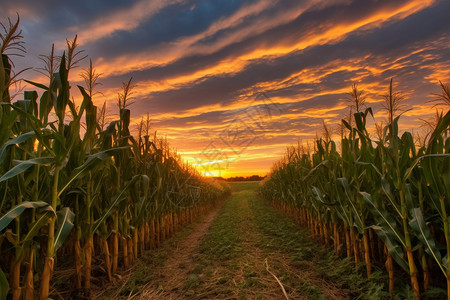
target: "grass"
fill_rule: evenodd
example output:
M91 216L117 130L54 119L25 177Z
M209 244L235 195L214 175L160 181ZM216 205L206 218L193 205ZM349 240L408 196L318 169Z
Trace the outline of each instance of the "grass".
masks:
M310 238L308 232L300 228L289 218L274 210L254 194L258 183L241 182L243 183L230 183L234 194L224 205L200 245L199 253L192 265L181 261L179 265L189 270L183 288L178 292L188 299L230 298L239 299L266 299L283 298L280 287L266 269L265 262L266 258L270 269L282 283L290 298L305 297L311 299L389 299L386 286L387 278L376 269L370 280L363 277L364 269L362 264L357 274L351 261L336 257L331 250L318 244ZM121 299L137 293L150 282L157 282L154 273L155 268L162 266L166 258L164 254L152 251L136 262L134 267L135 271L126 282L120 292ZM410 299L413 295L411 290L399 285L396 299ZM192 232L192 225L166 242L175 244ZM434 291L437 296L441 291Z
M169 248L175 248L178 242L184 239L192 233L194 227L193 224L189 224L180 231L175 233L174 236L165 241L162 248L146 251L143 255L133 262L133 268L128 272L121 275L122 279L117 282L113 285L108 285L104 291L104 295L101 295L101 299L109 300L118 299L125 299L132 295L135 295L143 290L148 284L156 279L155 272L156 269L163 266L168 257L167 250Z
M259 182L253 181L245 181L241 182L230 182L228 183L232 189L233 192L238 193L242 191L247 191L251 193L252 193L258 188L259 184Z
M149 251L136 261L134 263L133 268L134 270L124 286L120 290L119 295L124 296L128 296L133 295L140 291L148 282L155 278L154 275L154 270L159 267L163 265L167 258L167 254L165 253Z
M306 230L297 226L292 219L286 217L279 212L269 208L266 202L258 198L254 198L249 202L255 214L259 230L265 234L258 244L262 249L268 253L277 249L288 252L293 264L299 270L311 268L323 279L334 283L341 289L347 291L351 299L390 299L387 289L388 278L379 267L375 266L375 270L369 280L363 276L365 269L363 262L359 266L356 274L353 262L345 258L336 257L332 251L312 240ZM414 295L408 284L408 278L397 278L394 299L414 299ZM320 292L316 287L306 280L300 280L299 286L303 294L307 295L312 299L320 299ZM426 299L444 299L446 294L444 289L433 287L422 295Z
M300 278L296 272L299 265L310 268L307 262L314 258L316 250L313 243L306 238L292 222L274 211L262 202L256 199L255 192L258 186L258 182L238 182L230 184L233 191L233 196L224 206L219 216L213 224L201 245L201 252L197 264L191 274L195 274L199 280L195 286L191 285L191 280L187 280L186 288L193 290L195 295L199 297L204 294L207 290L214 291L214 295L210 292L209 297L220 296L233 296L239 299L264 299L276 297L283 297L280 287L265 268L265 260L267 259L271 270L283 284L288 293L292 295L306 295L312 299L325 299L325 295L321 292L326 288L306 278Z
M194 293L198 296L209 291L209 297L214 297L218 295L225 296L235 295L239 299L247 299L247 289L260 289L264 287L259 281L251 262L247 259L249 254L245 242L244 235L249 233L244 230L248 225L248 210L246 210L246 199L251 196L258 184L257 182L246 182L238 183L234 182L230 183L233 193L233 197L223 206L217 218L213 223L200 246L200 254L196 264L191 273L196 275L200 280L198 285L193 287L188 277L186 289L193 289ZM261 298L256 296L252 298Z
M268 207L266 203L258 198L254 198L250 202L251 207L255 214L255 219L259 229L263 234L259 244L262 249L267 252L278 250L289 254L290 259L295 266L300 269L311 268L316 272L319 277L336 284L338 288L348 291L352 299L382 299L389 296L384 290L384 279L378 271L374 273L370 281L355 273L355 269L347 259L342 259L335 256L326 248L317 244L311 239L306 231L300 228L290 219ZM301 282L301 289L309 296L316 299L317 295L317 289L305 282Z
M354 299L385 299L389 296L384 285L386 278L382 276L380 272L375 272L371 280L367 280L362 275L356 274L350 261L335 257L330 251L312 241L307 232L301 229L290 219L269 207L264 201L255 196L254 192L258 186L258 182L239 182L230 184L234 193L229 202L225 204L220 215L213 225L201 246L202 252L199 262L195 269L195 274L202 278L214 277L219 269L220 275L215 282L219 285L228 285L228 294L233 290L241 296L252 295L253 290L259 289L263 291L269 287L266 281L271 278L260 265L262 259L267 258L271 269L283 284L288 293L304 295L312 299L325 299L331 297L334 293ZM230 285L232 278L241 276L243 279L234 286ZM256 260L249 260L249 256L255 256ZM247 263L243 268L242 262Z
M243 221L241 217L234 212L239 209L239 197L233 196L233 198L227 203L223 207L218 218L217 218L207 234L204 241L200 247L200 251L205 254L211 259L221 261L230 259L234 257L243 250L240 244L239 233L237 229L238 224Z

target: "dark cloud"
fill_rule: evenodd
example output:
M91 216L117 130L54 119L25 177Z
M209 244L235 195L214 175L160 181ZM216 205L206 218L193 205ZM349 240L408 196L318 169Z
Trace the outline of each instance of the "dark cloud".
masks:
M151 93L140 105L148 107L154 112L165 112L190 109L208 104L228 104L233 101L237 91L248 88L261 81L270 81L282 79L302 69L319 67L332 61L371 56L366 63L382 63L389 58L408 54L412 51L420 48L446 33L450 27L450 20L444 12L450 9L450 2L441 2L440 4L425 10L399 22L392 23L387 26L354 33L338 43L311 47L279 58L267 60L256 60L242 72L228 76L203 78L196 83L165 92ZM268 90L272 96L289 96L293 97L306 89L314 88L335 89L345 86L350 86L353 73L344 70L325 77L319 86L294 85L282 90ZM185 58L167 67L144 71L135 73L137 76L146 74L145 79L156 79L158 74L164 78L165 71L176 72L177 69L190 70L200 61L213 63L231 51L227 48L208 57L193 57ZM382 74L382 81L394 76L408 75L412 72L421 72L416 76L410 76L404 79L421 78L422 84L427 73L426 69L418 70L421 60L418 54L411 57L413 61L400 70L389 70ZM450 48L443 49L437 48L427 51L438 56L437 60L448 61ZM417 31L417 36L413 34L401 34L410 30ZM374 81L380 81L378 76ZM247 41L244 44L251 43Z
M274 99L282 98L286 103L278 105L286 115L267 119L264 128L257 131L262 137L256 144L263 146L295 143L300 133L311 135L320 130L323 116L319 114L312 116L303 113L313 109L333 108L342 102L345 95L342 91L350 87L352 81L361 79L363 83L379 90L370 90L372 99L380 99L391 77L395 78L396 88L410 93L409 105L423 105L431 92L438 92L430 81L433 76L447 76L445 72L437 73L436 66L450 66L450 17L450 1L442 0L407 17L394 18L379 24L370 24L344 35L308 44L311 38L377 15L388 14L405 5L405 0L366 1L348 0L335 1L323 0L312 6L309 1L280 1L272 3L260 11L248 14L238 21L196 40L165 65L146 68L137 64L132 72L100 78L105 90L119 88L122 82L131 78L141 88L131 112L135 118L148 111L152 116L163 113L174 114L172 118L152 123L164 134L165 127L179 139L186 133L176 128L190 129L192 145L202 148L198 139L207 139L212 135L220 133L237 112L229 109L228 105L234 104L257 85L265 83L264 91ZM136 27L113 31L81 46L94 60L102 58L105 63L126 57L135 58L148 53L163 55L182 39L202 34L215 23L251 5L265 4L264 0L199 0L187 0L172 4L164 3L156 14L141 17ZM139 2L119 0L42 1L18 0L2 3L2 10L10 13L16 11L23 16L21 23L29 55L17 64L25 67L39 65L37 56L50 50L52 42L72 38L74 28L87 28L97 20L128 10ZM216 67L222 62L241 63L237 58L261 50L295 46L303 40L305 47L280 56L257 56L253 59L247 59L245 67L233 73L215 69L216 72L174 85L168 90L154 92L145 90L144 82L161 83ZM301 71L314 75L314 80L301 81L298 76L288 78ZM306 7L310 7L296 18L287 20L287 13L300 11ZM332 120L338 120L345 109L335 109ZM195 115L185 116L185 110L197 109ZM212 104L219 107L218 111L207 111ZM262 28L274 21L280 21L275 25ZM177 146L183 145L187 139L182 139ZM380 104L372 104L377 110ZM446 81L450 78L435 78ZM408 120L417 117L404 117ZM282 81L279 85L272 83Z
M234 1L224 0L212 1L205 0L201 1L188 1L178 5L171 5L164 8L156 15L145 22L141 23L137 28L131 31L118 31L109 36L97 41L91 45L87 45L94 56L100 56L107 59L123 53L130 53L139 52L145 49L150 50L162 43L168 43L180 37L192 35L201 32L207 28L216 20L232 13L241 6L242 1Z
M139 0L98 0L94 1L88 0L66 1L52 0L41 1L25 0L16 0L14 1L5 1L2 5L2 10L9 12L16 11L19 15L23 14L26 16L31 13L31 19L38 19L39 23L38 30L44 29L53 33L67 30L68 27L79 24L83 22L90 22L102 15L106 15L112 12L128 8ZM27 22L27 18L22 21Z
M141 72L143 78L154 79L162 79L176 75L188 73L214 65L219 61L236 57L254 50L275 45L289 45L308 38L312 34L324 31L338 25L342 25L355 20L362 20L377 12L387 11L403 4L405 1L392 0L388 1L354 1L351 5L345 4L329 6L321 10L314 9L305 12L291 22L275 27L256 35L249 37L242 41L236 41L211 54L205 55L185 55L178 60L166 66L153 68L137 72L132 76L139 76ZM208 9L212 10L209 17L198 18L198 15L204 15L204 9L196 9L192 12L186 9L178 9L178 7L169 7L163 10L157 17L153 18L133 31L127 32L119 32L112 37L96 43L97 47L103 51L94 51L102 56L107 57L124 53L141 52L144 48L150 50L158 46L159 41L165 42L174 40L178 37L183 35L197 33L204 29L218 17L222 17L238 8L236 4L223 8L220 1L211 8L208 4ZM255 19L262 18L269 20L281 12L299 8L303 6L290 1L282 2L273 9L266 10L257 15L250 16L247 20L238 26L222 30L211 37L198 41L197 45L209 46L212 42L220 39L247 26ZM166 23L173 24L168 27ZM389 43L384 42L388 48ZM181 26L182 21L186 23Z
M22 59L17 59L18 63L18 69L29 67L40 67L42 65L38 59L39 55L49 53L53 43L67 38L72 39L76 33L71 31L70 28L77 25L91 22L102 16L128 8L139 0L132 0L127 1L119 0L98 0L94 1L86 0L69 1L47 0L43 1L23 0L17 0L13 1L1 1L2 12L9 12L10 15L4 17L0 12L0 20L3 21L8 17L15 21L16 19L16 13L21 17L20 28L22 31L28 55ZM27 72L31 77L32 72Z

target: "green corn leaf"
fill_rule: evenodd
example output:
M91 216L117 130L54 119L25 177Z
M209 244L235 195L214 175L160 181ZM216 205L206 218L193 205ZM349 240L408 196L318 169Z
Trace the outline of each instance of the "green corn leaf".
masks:
M35 131L31 131L11 139L4 143L0 149L0 164L2 163L6 155L6 151L9 146L16 145L20 144L26 141L35 135Z
M414 198L411 191L411 186L409 183L405 185L405 199L407 210L409 210L413 208L414 207L419 206L418 202L416 199L417 206L414 202Z
M145 181L149 178L145 175L135 175L116 195L109 205L103 212L102 216L97 220L96 220L94 225L90 233L91 235L95 233L102 224L111 213L115 207L119 204L121 200L123 200L126 192L137 180L141 179Z
M43 214L34 222L24 238L20 241L20 246L18 250L18 254L17 258L18 260L22 260L34 237L38 234L40 229L46 225L48 224L50 218L54 217L56 215L55 214L53 210L50 206L46 208L46 212Z
M365 117L366 115L366 118L369 113L372 117L373 119L374 115L371 107L367 107L364 113Z
M355 205L356 201L355 197L353 197L348 182L346 178L342 177L343 178L338 178L337 180L344 189L344 193L348 202L354 213L353 212L353 217L356 227L357 228L359 233L362 234L364 230L362 221L359 210L357 209Z
M73 181L81 176L86 172L95 167L97 163L99 163L107 159L121 151L126 150L124 149L129 149L129 146L122 147L118 147L106 150L90 155L86 161L82 165L75 169L73 171L70 177L64 186L59 190L58 197L68 188Z
M311 190L316 200L317 200L323 204L328 206L332 206L337 204L337 202L328 202L323 198L323 194L319 188L313 186Z
M86 92L84 88L78 85L77 87L78 87L83 96L83 100L80 106L78 113L74 119L74 123L80 124L79 123L83 115L83 113L88 105L88 104L92 102L91 98L89 96ZM68 104L70 102L69 100Z
M57 250L61 247L66 239L70 233L74 225L73 221L75 216L75 214L71 211L69 207L65 207L63 208L57 212L57 231L55 235L54 246L54 254L56 254Z
M77 116L76 108L74 102L70 101L68 101L68 103L69 109L72 115L73 120L74 119L77 118L78 114Z
M366 162L356 161L355 164L357 165L368 166L372 167L375 172L381 177L382 175L380 171L375 165L376 164Z
M315 173L321 167L326 166L329 162L328 160L324 160L318 164L308 172L309 173L300 180L304 181L308 181L306 180Z
M53 156L55 156L54 152L47 139L45 139L43 133L50 131L44 128L45 127L40 120L33 115L27 112L19 107L15 105L10 105L13 107L14 111L26 116L27 118L31 120L30 124L34 131L36 135L36 137L39 141L39 143L41 143L46 147L46 151L47 151ZM48 125L53 126L53 121L52 123L48 123Z
M404 183L408 179L412 172L414 168L418 165L421 160L424 160L424 164L427 169L431 167L430 166L426 164L434 163L430 160L425 160L425 158L450 158L450 153L445 153L447 154L428 154L417 158L413 163L406 171L403 178ZM428 178L429 177L431 182L437 182L437 180L432 176L436 176L433 174L428 174ZM434 166L433 166L430 168L434 168Z
M1 268L0 269L0 300L6 300L9 289L9 283L6 277ZM2 71L1 68L0 71Z
M409 273L409 267L408 263L405 259L403 253L402 247L399 244L395 237L392 236L389 231L382 227L377 225L372 225L371 227L384 243L387 249L391 254L393 258L402 269Z
M392 133L392 137L393 139L397 137L398 137L399 130L398 123L400 116L398 116L393 120L392 127L393 131Z
M2 117L1 124L2 122L2 127L0 131L0 144L3 144L9 140L11 136L11 128L15 125L15 121L17 117L18 113L17 111L13 110L8 114L3 114ZM10 106L10 103L0 103L0 110L7 109L6 107L2 107L3 105L7 106L6 105Z
M49 204L45 202L39 201L35 202L24 202L21 204L16 206L10 210L4 215L0 218L0 231L1 231L9 225L15 218L19 216L27 209L33 209L42 208L49 209L53 210ZM53 214L55 214L54 211Z
M343 202L342 198L343 198L341 190L337 189L337 194L336 194L339 204L339 206L337 206L341 209L338 212L339 215L341 215L341 219L347 224L350 224L351 222L351 212Z
M395 201L395 198L391 191L390 185L386 178L382 176L381 180L381 184L383 191L387 197L391 204L395 209L398 215L400 216L402 215L400 209Z
M365 129L365 121L364 114L361 112L359 112L354 114L354 118L358 131L361 131Z
M427 150L427 154L435 153L434 149L433 149L432 145L435 144L438 139L441 135L441 133L445 130L447 130L450 125L450 110L444 115L446 116L441 117L437 125L432 133L430 137L428 146Z
M59 72L54 73L54 77L58 87L58 94L54 106L55 112L59 120L62 124L64 121L66 107L70 97L69 90L68 76L67 72L66 63L66 56L64 52L61 58L59 69Z
M430 185L432 189L438 196L439 198L443 195L442 183L440 180L440 174L438 166L438 161L433 160L429 158L425 159L424 159L422 164L423 166L423 172L428 184Z
M360 194L368 205L369 209L373 216L378 222L380 226L390 233L390 236L393 236L399 242L404 246L406 246L404 239L397 227L395 220L389 213L388 211L379 209L376 204L372 200L371 195L365 192L360 192Z
M46 86L42 84L27 80L23 80L26 82L39 88L46 90L46 91L50 89Z
M37 157L39 158L35 158L24 161L18 161L17 160L18 164L8 171L0 178L0 182L2 182L14 177L24 172L30 168L31 167L37 165L47 165L52 163L56 160L52 157Z
M442 179L446 194L447 200L450 200L450 158L445 158L443 162L442 175ZM450 141L450 137L448 140Z
M129 109L121 109L120 112L120 118L122 122L122 129L121 127L122 132L122 136L130 136L129 127L131 117L131 113Z
M42 95L40 99L39 110L39 117L42 121L45 118L47 118L53 107L53 100L56 96L53 92L49 91L45 91Z
M437 245L427 225L424 220L422 212L420 208L412 208L410 211L411 219L409 222L410 227L413 229L421 243L425 246L425 250L437 263L442 272L446 277L446 267L443 263L441 255L437 247Z
M4 92L7 90L7 86L5 83L6 72L4 64L8 64L8 56L2 53L0 59L0 101L1 101L5 100L3 98L2 100Z
M142 182L141 187L143 194L143 196L141 197L148 198L149 194L150 180L148 176L144 175L143 174L141 178Z
M427 187L423 189L424 195L424 199L428 199L429 201L430 207L431 207L437 212L441 219L441 220L444 218L442 209L440 201L438 197L435 193L432 193L432 190L429 188Z

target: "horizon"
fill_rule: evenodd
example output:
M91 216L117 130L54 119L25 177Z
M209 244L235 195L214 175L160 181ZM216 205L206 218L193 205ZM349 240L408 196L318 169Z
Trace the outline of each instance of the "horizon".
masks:
M251 1L142 1L95 3L80 0L75 3L53 3L44 0L37 6L25 0L5 3L0 19L4 24L8 17L14 22L18 13L27 53L24 57L13 57L16 71L29 67L38 68L43 66L38 56L48 54L54 42L57 54L61 54L66 40L78 35L79 49L91 58L98 73L102 74L94 103L99 106L106 102L111 115L118 114L115 105L121 83L133 78L134 103L131 107L131 127L136 128L141 119L149 112L152 128L160 136L165 137L182 158L194 166L204 175L230 177L268 174L274 163L282 158L288 145L311 143L322 130L324 122L334 128L348 113L347 94L354 82L367 93L367 106L372 106L377 122L387 117L381 108L382 96L393 77L395 90L405 92L408 98L404 103L409 109L401 118L401 128L420 133L422 121L432 119L435 112L432 93L440 93L439 81L450 82L450 19L445 15L450 9L450 1L336 1L317 1L289 2L259 0ZM90 59L85 59L71 75L71 85L83 84L79 72L87 68ZM42 75L30 70L21 74L24 79L46 83ZM24 90L31 88L22 82Z

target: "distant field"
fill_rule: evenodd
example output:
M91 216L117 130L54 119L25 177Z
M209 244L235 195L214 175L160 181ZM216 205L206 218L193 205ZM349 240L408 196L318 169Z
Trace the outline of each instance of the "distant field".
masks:
M229 184L231 187L233 192L239 192L241 191L250 189L255 190L259 187L259 181L243 181L241 182L229 182Z

